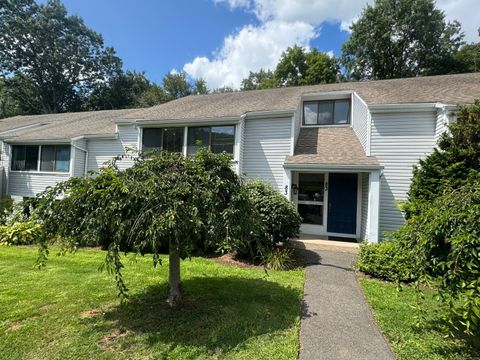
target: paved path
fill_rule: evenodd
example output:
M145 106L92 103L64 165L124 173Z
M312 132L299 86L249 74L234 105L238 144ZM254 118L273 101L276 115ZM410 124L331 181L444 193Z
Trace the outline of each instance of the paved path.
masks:
M341 360L352 359L359 360L363 359L386 360L395 359L393 353L377 326L370 309L365 300L352 267L355 256L354 250L342 249L332 249L307 245L308 249L302 249L298 251L306 263L306 273L305 294L302 314L300 336L300 360Z

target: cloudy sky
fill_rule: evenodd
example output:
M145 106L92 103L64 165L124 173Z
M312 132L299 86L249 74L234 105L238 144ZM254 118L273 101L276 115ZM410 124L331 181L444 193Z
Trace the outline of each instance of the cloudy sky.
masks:
M348 26L360 14L363 7L373 0L168 0L62 0L71 14L77 14L84 18L88 26L103 34L106 44L113 46L124 61L125 68L143 71L153 80L159 82L164 74L173 70L184 70L193 78L205 77L210 88L225 86L238 87L242 78L247 76L250 70L271 69L277 62L283 50L295 44L316 48L339 56L342 43L349 37ZM456 19L461 22L467 41L478 41L480 0L437 0L437 6L444 10L448 20Z

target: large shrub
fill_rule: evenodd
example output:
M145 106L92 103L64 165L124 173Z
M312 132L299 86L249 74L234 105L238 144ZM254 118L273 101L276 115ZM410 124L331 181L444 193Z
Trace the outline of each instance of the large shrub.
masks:
M393 238L396 243L412 252L412 277L424 283L431 283L438 287L444 303L449 306L451 311L449 321L453 324L464 328L467 333L474 334L480 334L480 177L471 178L463 185L458 188L452 188L430 203L421 203L416 214L409 219L404 227L393 233Z
M33 221L24 221L22 222L18 222L11 225L0 225L0 245L29 245L34 244L42 240L44 235L43 226Z
M417 211L422 202L433 200L452 188L457 188L466 182L469 177L480 177L480 100L476 100L474 104L462 107L457 114L457 121L449 126L449 131L445 132L442 136L437 149L424 159L420 161L418 166L414 167L412 182L408 194L408 202L405 207L408 216Z
M357 265L359 270L369 275L379 278L391 281L411 281L413 273L413 266L411 258L411 253L410 249L403 247L397 242L386 241L376 244L368 244L364 243L360 245L360 250L358 256L358 260Z
M298 236L301 222L301 218L292 202L290 201L277 191L268 183L257 180L252 180L245 184L247 193L253 206L252 213L255 221L255 225L248 242L241 243L237 250L240 256L264 260L269 253L275 249L280 242L284 243Z

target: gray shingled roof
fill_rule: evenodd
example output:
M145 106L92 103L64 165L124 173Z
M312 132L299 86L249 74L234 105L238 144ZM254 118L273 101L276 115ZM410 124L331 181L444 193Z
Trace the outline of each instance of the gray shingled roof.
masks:
M316 128L301 128L293 156L286 156L285 165L292 164L318 164L341 165L377 165L379 164L376 158L372 156L366 156L364 150L352 128L348 127L320 127Z
M133 110L129 109L127 110L110 110L67 113L39 115L18 116L0 120L0 132L13 130L7 134L0 136L12 140L45 140L68 139L82 135L97 134L115 134L115 120L125 116ZM13 129L40 123L43 125L33 127L15 130Z
M248 112L284 110L295 109L302 95L308 93L350 90L356 91L366 103L371 105L382 104L425 103L440 102L453 105L471 103L476 98L480 98L480 73L463 74L410 78L375 81L354 82L273 89L205 95L190 96L128 114L128 118L151 120L182 119L239 116Z
M309 93L351 90L357 92L369 105L382 104L423 103L440 102L452 105L470 103L476 98L480 98L480 73L449 75L387 80L344 83L273 89L228 93L190 96L149 108L124 110L97 111L44 115L18 116L0 120L0 133L13 129L39 123L47 123L39 127L34 127L8 133L8 139L27 140L66 139L82 135L97 134L113 134L115 130L115 121L119 119L170 120L181 120L238 116L249 112L287 110L295 108L303 94Z

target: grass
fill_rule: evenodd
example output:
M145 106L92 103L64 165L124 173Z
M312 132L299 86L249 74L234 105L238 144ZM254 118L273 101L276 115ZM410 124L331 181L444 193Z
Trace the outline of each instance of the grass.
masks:
M459 335L455 337L449 337L442 331L441 314L443 310L435 299L435 291L425 290L425 301L423 305L425 320L417 327L414 320L418 313L413 307L416 303L416 293L413 288L405 287L398 291L396 285L367 278L360 278L360 283L367 299L372 309L378 324L384 334L389 341L399 360L404 359L412 360L417 359L425 360L436 359L480 359L480 339L468 338Z
M164 264L154 270L151 257L138 257L134 262L129 255L124 261L125 266L124 277L129 288L129 302L119 303L113 278L106 273L99 272L98 268L105 254L100 250L87 249L63 256L51 255L46 268L39 270L32 268L36 255L36 249L29 247L5 247L0 247L0 359L92 359L124 359L128 358L185 359L219 358L226 359L296 359L299 346L298 338L300 307L303 291L304 271L269 272L267 277L263 270L226 266L201 258L183 261L181 270L186 293L184 309L176 311L168 309L165 304L168 259L163 258Z

